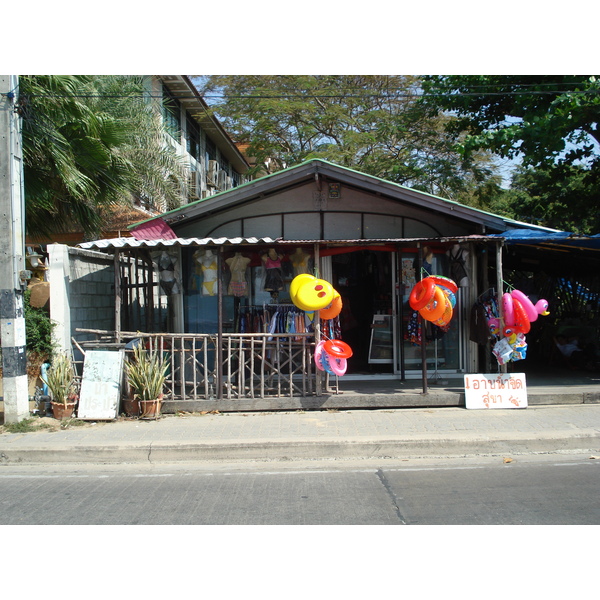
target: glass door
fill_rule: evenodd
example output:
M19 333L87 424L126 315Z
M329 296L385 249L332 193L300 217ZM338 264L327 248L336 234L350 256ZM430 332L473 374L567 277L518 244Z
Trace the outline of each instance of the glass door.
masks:
M461 357L460 336L462 311L456 308L449 327L441 328L419 317L418 313L411 308L408 299L416 282L427 275L416 271L417 255L416 250L412 252L406 251L400 253L398 273L399 284L398 289L399 339L399 370L409 378L421 375L422 369L421 343L425 338L426 348L426 358L428 375L437 372L457 372L461 367ZM442 253L434 253L429 268L431 274L449 276L449 267L447 257ZM456 300L460 302L460 289Z

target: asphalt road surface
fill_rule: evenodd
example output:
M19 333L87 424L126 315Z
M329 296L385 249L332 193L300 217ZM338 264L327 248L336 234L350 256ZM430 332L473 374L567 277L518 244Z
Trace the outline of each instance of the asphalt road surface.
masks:
M342 461L286 463L240 463L235 465L89 466L0 467L0 525L154 525L259 525L263 524L394 525L469 525L514 524L575 525L600 524L600 459L588 456L546 456L509 459L502 457L431 462L423 461Z

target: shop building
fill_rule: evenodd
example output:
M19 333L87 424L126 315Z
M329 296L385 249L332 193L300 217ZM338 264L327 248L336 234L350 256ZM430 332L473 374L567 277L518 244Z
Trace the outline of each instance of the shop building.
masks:
M224 409L233 409L240 398L292 397L317 395L336 385L335 377L323 375L313 364L314 339L340 338L353 349L344 378L405 380L422 378L424 370L449 376L497 369L484 342L475 340L471 318L473 305L488 294L502 292L502 232L518 229L542 234L553 230L517 222L320 160L309 161L187 205L132 227L132 237L79 244L82 248L114 254L117 302L115 321L116 344L139 332L160 337L173 361L173 379L165 409L199 405L208 399L221 401ZM428 273L449 277L458 285L455 312L448 328L421 323L407 301L414 284ZM289 295L289 284L298 273L309 273L330 282L343 299L342 313L330 322L296 309ZM89 334L82 347L93 343Z

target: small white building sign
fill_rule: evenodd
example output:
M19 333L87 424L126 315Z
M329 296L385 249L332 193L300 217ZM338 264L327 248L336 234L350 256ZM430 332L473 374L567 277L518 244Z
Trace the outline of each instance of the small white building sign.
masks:
M527 400L525 373L501 373L497 374L464 374L466 409L495 408L527 408Z
M123 351L87 351L85 356L79 404L77 415L79 419L88 420L110 420L117 418L121 391L121 385L124 357Z

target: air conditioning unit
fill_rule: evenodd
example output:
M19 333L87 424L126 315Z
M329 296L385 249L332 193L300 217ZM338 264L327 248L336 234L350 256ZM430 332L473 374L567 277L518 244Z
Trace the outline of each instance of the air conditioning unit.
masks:
M207 176L207 184L211 186L217 186L218 182L217 180L218 170L218 162L211 160L209 162Z
M200 197L199 193L200 191L199 173L195 171L191 171L189 175L188 182L188 199L199 199Z

